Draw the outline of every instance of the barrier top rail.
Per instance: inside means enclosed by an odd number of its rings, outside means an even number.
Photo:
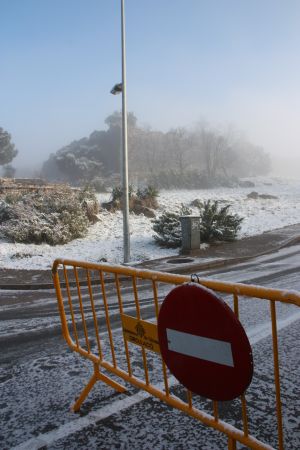
[[[300,293],[294,290],[282,290],[247,284],[226,282],[197,277],[197,282],[206,287],[219,292],[228,293],[234,293],[238,295],[276,301],[293,304],[300,307]],[[99,264],[60,258],[54,261],[51,273],[55,274],[60,264],[67,266],[75,266],[79,268],[93,270],[102,270],[108,273],[124,275],[151,280],[176,284],[180,284],[191,281],[191,275],[181,275],[145,269],[138,269],[121,265],[112,265],[103,263]]]

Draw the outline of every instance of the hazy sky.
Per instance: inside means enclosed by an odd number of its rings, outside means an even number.
[[[189,126],[204,118],[213,125],[232,125],[243,131],[252,142],[262,146],[272,154],[297,159],[300,148],[300,0],[125,0],[127,41],[127,79],[128,109],[136,114],[140,123],[162,130],[177,126]],[[103,129],[105,117],[121,107],[121,96],[111,96],[110,90],[114,84],[121,81],[120,0],[0,0],[0,52],[1,58],[0,125],[12,134],[20,155],[12,163],[17,166],[41,163],[51,153],[74,140],[89,135],[94,129]]]

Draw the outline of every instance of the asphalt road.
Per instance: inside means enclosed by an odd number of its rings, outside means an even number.
[[[99,382],[82,407],[80,414],[70,412],[69,407],[92,372],[91,364],[68,350],[60,335],[60,327],[54,290],[30,291],[2,291],[0,307],[0,385],[1,389],[0,410],[0,449],[16,448],[24,449],[46,448],[53,449],[140,449],[215,449],[226,448],[226,440],[218,433],[206,427],[180,412],[168,407],[147,394],[129,386],[127,394],[119,394]],[[253,381],[247,393],[249,407],[250,425],[256,432],[256,436],[277,448],[274,425],[274,405],[270,400],[273,393],[271,345],[268,304],[253,300],[250,307],[241,301],[241,320],[252,343],[255,362],[255,372]],[[279,305],[277,309],[279,328],[279,343],[285,439],[286,449],[300,449],[300,403],[298,386],[300,353],[299,307]],[[276,253],[261,257],[239,265],[198,274],[206,277],[300,291],[300,246],[294,246]],[[117,346],[122,340],[116,305],[111,302],[113,321],[114,334]],[[149,305],[149,291],[146,286],[140,290],[144,316],[151,316],[152,311]],[[230,421],[234,419],[235,413],[225,401],[220,407],[222,417]],[[128,291],[127,314],[135,306]],[[174,391],[179,397],[183,392],[175,384]],[[136,356],[137,370],[141,369]],[[208,407],[202,398],[203,407]],[[161,293],[162,300],[167,291]]]

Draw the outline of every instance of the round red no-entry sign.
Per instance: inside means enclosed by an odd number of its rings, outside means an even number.
[[[175,288],[167,295],[160,309],[158,320],[158,335],[162,356],[171,373],[186,387],[193,392],[213,400],[225,401],[234,399],[243,393],[250,384],[253,373],[253,361],[251,347],[246,334],[241,324],[229,306],[212,291],[195,283],[188,283]]]

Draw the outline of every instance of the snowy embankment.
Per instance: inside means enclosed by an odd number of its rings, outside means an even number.
[[[249,236],[300,222],[300,180],[291,180],[269,179],[252,179],[256,186],[252,188],[220,188],[205,190],[192,190],[162,191],[158,199],[160,205],[156,215],[161,215],[163,210],[178,210],[182,204],[189,205],[191,201],[197,198],[204,200],[212,199],[231,204],[231,212],[239,214],[244,219],[239,237]],[[28,244],[16,244],[0,241],[0,268],[43,269],[49,269],[54,259],[60,257],[65,258],[98,262],[103,258],[112,263],[121,263],[123,254],[122,245],[122,212],[112,213],[104,210],[99,213],[99,222],[89,228],[88,235],[84,238],[75,240],[67,244],[53,247],[45,244],[40,245]],[[131,250],[131,261],[140,261],[178,254],[178,249],[162,249],[158,247],[152,237],[153,233],[151,219],[141,216],[130,214]],[[269,194],[278,197],[278,199],[247,199],[247,195],[253,190],[261,194]],[[99,194],[99,202],[108,200],[110,194]],[[198,209],[192,211],[197,214]]]

